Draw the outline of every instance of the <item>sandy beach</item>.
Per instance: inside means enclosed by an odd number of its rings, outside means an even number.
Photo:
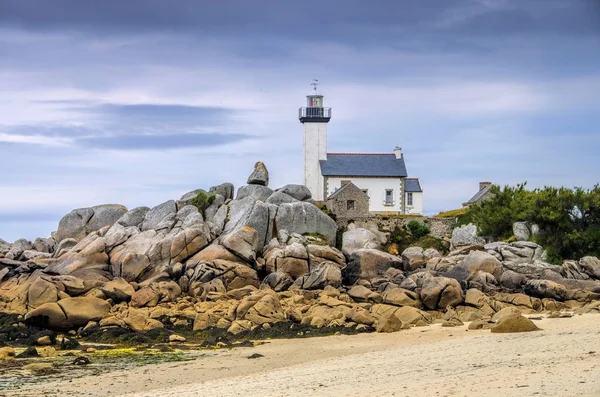
[[[257,347],[201,351],[194,361],[150,365],[126,371],[112,372],[99,377],[85,377],[23,388],[9,394],[13,396],[116,396],[139,397],[162,396],[300,396],[313,395],[336,396],[552,396],[600,396],[600,315],[583,315],[570,318],[544,319],[535,322],[542,331],[513,334],[493,334],[488,331],[468,331],[465,327],[446,328],[436,325],[389,334],[369,334],[269,341]],[[247,358],[255,352],[263,356],[255,359]]]

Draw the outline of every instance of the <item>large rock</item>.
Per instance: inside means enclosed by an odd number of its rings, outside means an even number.
[[[174,227],[168,233],[166,229],[159,231],[152,229],[141,232],[135,231],[125,242],[117,246],[110,251],[110,257],[112,276],[121,277],[130,282],[134,281],[141,282],[158,276],[166,272],[170,274],[172,268],[198,252],[211,243],[210,229],[201,219],[200,215],[195,207],[187,206],[170,218]]]
[[[568,290],[562,285],[556,282],[549,280],[528,280],[524,287],[524,290],[528,295],[540,298],[549,298],[554,299],[558,301],[562,301],[566,300],[569,296]]]
[[[243,298],[235,310],[235,315],[237,320],[248,320],[255,324],[260,325],[267,323],[273,323],[283,321],[285,320],[285,314],[283,309],[276,294],[272,292],[268,293],[262,292],[257,292]]]
[[[477,228],[474,224],[469,224],[460,227],[454,228],[452,232],[451,243],[452,249],[463,246],[476,245],[481,245],[485,244],[485,240],[477,235]]]
[[[401,320],[397,317],[395,313],[392,313],[391,315],[379,321],[375,331],[382,333],[388,333],[400,331],[404,326]]]
[[[397,317],[403,324],[414,325],[418,323],[418,322],[431,323],[432,319],[431,315],[426,312],[410,306],[397,307],[395,306],[384,304],[374,304],[371,309],[371,314],[377,318],[379,322],[385,321],[393,315]]]
[[[526,241],[517,241],[509,245],[505,244],[499,245],[496,251],[501,255],[503,264],[506,266],[513,264],[529,263],[533,263],[538,260],[546,260],[547,255],[542,246],[535,243]]]
[[[477,271],[481,271],[492,274],[497,280],[502,276],[503,269],[502,265],[498,259],[491,255],[485,252],[479,251],[472,251],[463,259],[461,264],[469,269],[474,275]]]
[[[297,201],[296,199],[288,195],[281,192],[275,191],[267,198],[266,203],[271,204],[277,205],[277,206],[282,204],[285,203],[289,203]]]
[[[43,305],[43,304],[56,302],[58,299],[58,290],[54,284],[40,277],[37,277],[30,286],[27,293],[27,304],[30,309],[34,309]]]
[[[33,249],[32,243],[25,239],[19,239],[14,242],[10,247],[9,251],[5,255],[6,259],[16,260],[20,260],[24,252]]]
[[[503,318],[495,325],[491,327],[491,333],[504,333],[525,332],[529,332],[539,330],[539,328],[529,319],[519,314],[513,314]]]
[[[252,264],[256,259],[256,255],[259,245],[259,236],[257,231],[253,228],[249,226],[245,226],[225,236],[221,241],[221,245],[226,248],[245,261]]]
[[[262,285],[267,286],[274,290],[274,291],[279,292],[287,290],[295,282],[289,274],[281,272],[274,272],[267,275],[262,281]],[[302,288],[305,289],[310,289],[308,288]],[[301,280],[301,278],[297,280]]]
[[[56,234],[56,241],[60,242],[64,239],[69,238],[73,238],[78,241],[81,240],[91,232],[99,230],[107,225],[111,226],[119,220],[128,210],[123,206],[115,204],[106,204],[88,208],[75,209],[65,216],[60,220]]]
[[[43,253],[53,253],[56,247],[56,241],[52,238],[36,238],[34,242],[33,243],[33,250]]]
[[[188,291],[193,296],[197,296],[199,291],[203,290],[202,284],[208,283],[215,279],[219,279],[228,291],[248,286],[259,287],[259,281],[257,272],[246,264],[217,259],[211,262],[193,264],[188,261],[186,267],[187,269],[184,277],[188,280],[189,284]]]
[[[117,223],[125,227],[129,227],[133,226],[137,227],[141,225],[150,209],[149,207],[137,207],[125,213],[121,218],[117,219]]]
[[[526,222],[515,222],[512,227],[513,229],[513,234],[516,240],[519,241],[527,241],[530,239],[531,235],[530,231]]]
[[[2,257],[10,250],[11,244],[0,238],[0,257]]]
[[[255,165],[253,171],[248,178],[247,183],[250,185],[259,185],[268,186],[269,180],[269,174],[267,169],[264,163],[259,161]]]
[[[216,194],[214,199],[213,201],[204,211],[205,218],[207,222],[212,222],[219,209],[224,203],[226,200],[223,195],[217,194]],[[220,234],[220,231],[217,233],[215,234]],[[221,229],[222,231],[222,227],[221,225]]]
[[[165,229],[169,232],[175,223],[175,216],[177,212],[177,207],[174,200],[170,200],[153,208],[147,212],[140,228],[141,231],[154,230],[161,230]]]
[[[255,200],[260,200],[258,201],[266,202],[268,198],[272,196],[273,190],[266,186],[260,185],[249,185],[243,186],[239,188],[237,193],[236,200],[241,200],[249,197]]]
[[[292,197],[299,201],[303,201],[311,199],[311,192],[306,186],[300,185],[289,184],[277,190],[277,192],[280,192]]]
[[[122,278],[116,278],[111,281],[105,284],[101,287],[101,291],[109,298],[116,302],[129,301],[136,290],[128,282]]]
[[[408,271],[412,271],[420,268],[425,267],[425,265],[429,259],[425,254],[423,248],[419,247],[409,247],[402,252],[401,257],[404,264],[404,268]]]
[[[319,264],[312,265],[309,274],[298,278],[294,284],[298,286],[301,289],[309,290],[316,289],[323,289],[327,286],[331,286],[337,288],[341,286],[342,274],[338,264],[331,262],[323,262]]]
[[[391,305],[398,306],[410,306],[422,309],[423,305],[418,294],[415,292],[401,288],[392,286],[388,286],[382,293],[383,302]]]
[[[255,199],[251,197],[244,198],[230,202],[229,205],[223,205],[216,214],[213,223],[218,222],[221,216],[225,216],[222,235],[226,235],[247,226],[251,227],[257,231],[259,239],[258,246],[258,251],[262,250],[264,244],[272,238],[272,223],[271,221],[274,216],[271,206]],[[272,206],[276,209],[278,207]]]
[[[282,203],[278,208],[275,220],[278,230],[284,229],[291,233],[297,233],[302,235],[307,234],[316,234],[321,235],[326,238],[330,245],[335,245],[337,229],[337,223],[313,204],[305,202]]]
[[[90,286],[96,283],[102,283],[107,281],[111,278],[110,269],[106,252],[106,242],[104,238],[100,236],[99,232],[92,232],[67,252],[60,256],[56,261],[52,263],[44,269],[44,273],[59,275],[70,275],[81,279]]]
[[[382,298],[380,294],[372,291],[364,286],[360,285],[356,285],[349,289],[347,294],[354,300],[360,302],[375,302],[379,303],[382,302]]]
[[[340,269],[344,269],[346,266],[346,262],[344,254],[335,248],[329,246],[310,244],[306,246],[308,252],[311,265],[317,265],[326,262],[333,262],[337,264]]]
[[[221,195],[224,199],[226,201],[234,198],[234,185],[230,183],[224,183],[219,185],[211,187],[209,190],[209,194]]]
[[[343,233],[342,240],[342,251],[347,255],[358,249],[380,249],[381,247],[378,237],[374,233],[367,229],[361,228],[354,228]]]
[[[537,260],[532,263],[522,262],[513,262],[507,261],[503,262],[503,266],[508,269],[520,274],[530,277],[541,277],[544,273],[549,271],[557,274],[558,276],[560,273],[561,267],[556,265],[549,264],[540,260]]]
[[[345,285],[353,285],[358,279],[370,280],[379,277],[384,277],[388,269],[393,267],[400,269],[404,266],[400,258],[384,252],[372,249],[361,249],[353,252],[349,257],[348,264],[343,273],[344,281]]]
[[[570,261],[568,260],[563,262],[561,271],[560,272],[563,277],[567,279],[582,280],[590,280],[590,275],[575,261]]]
[[[579,262],[579,266],[592,278],[600,280],[600,259],[591,256],[587,256],[582,258]]]
[[[29,312],[25,316],[25,321],[31,324],[47,328],[60,330],[67,329],[72,329],[86,324],[90,321],[98,321],[110,311],[110,304],[103,300],[96,298],[88,297],[64,298],[56,303],[47,303]]]
[[[527,279],[524,275],[515,272],[511,270],[505,270],[500,278],[500,285],[505,288],[515,290],[519,289],[526,283]]]
[[[427,308],[432,310],[441,309],[445,309],[449,306],[454,307],[462,303],[464,299],[460,284],[454,279],[442,277],[429,277],[424,279],[420,294],[422,302]]]

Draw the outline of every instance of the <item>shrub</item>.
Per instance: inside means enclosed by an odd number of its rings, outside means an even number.
[[[204,191],[200,191],[191,201],[191,205],[197,207],[199,212],[204,215],[204,211],[214,202],[216,196],[214,193],[209,195]]]
[[[428,226],[418,221],[414,220],[413,220],[409,222],[407,226],[411,233],[414,239],[418,239],[427,235],[431,232]]]
[[[560,263],[564,259],[577,259],[587,255],[600,256],[600,184],[590,190],[547,187],[530,191],[525,189],[525,183],[513,187],[505,186],[502,190],[496,186],[491,187],[492,196],[488,200],[470,207],[464,215],[459,218],[459,224],[473,223],[478,226],[482,235],[497,240],[508,240],[513,236],[512,228],[513,222],[524,221],[539,225],[540,233],[534,240],[547,249],[550,263]]]
[[[431,248],[435,249],[443,255],[446,255],[448,252],[448,248],[447,244],[445,244],[443,240],[434,236],[428,235],[420,238],[410,245],[421,247],[424,249]]]

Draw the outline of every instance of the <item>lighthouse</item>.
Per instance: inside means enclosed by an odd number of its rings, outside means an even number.
[[[320,161],[327,161],[327,124],[331,118],[331,108],[327,108],[323,107],[323,96],[318,91],[318,80],[313,80],[311,94],[307,95],[307,100],[306,107],[299,108],[299,119],[304,127],[304,178],[303,183],[311,192],[313,199],[317,201],[323,201],[326,195],[324,181],[320,167]]]

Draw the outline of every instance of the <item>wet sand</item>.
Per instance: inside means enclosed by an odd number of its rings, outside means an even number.
[[[66,378],[42,385],[36,385],[9,392],[10,396],[125,396],[129,397],[172,396],[184,397],[191,396],[305,396],[309,395],[344,396],[600,396],[600,315],[583,315],[570,318],[544,319],[535,322],[542,331],[512,334],[493,334],[488,331],[468,331],[465,327],[445,328],[435,325],[389,334],[368,334],[268,341],[258,347],[200,351],[194,361],[158,364],[109,373],[96,377]],[[264,356],[254,359],[247,358],[255,352]]]

